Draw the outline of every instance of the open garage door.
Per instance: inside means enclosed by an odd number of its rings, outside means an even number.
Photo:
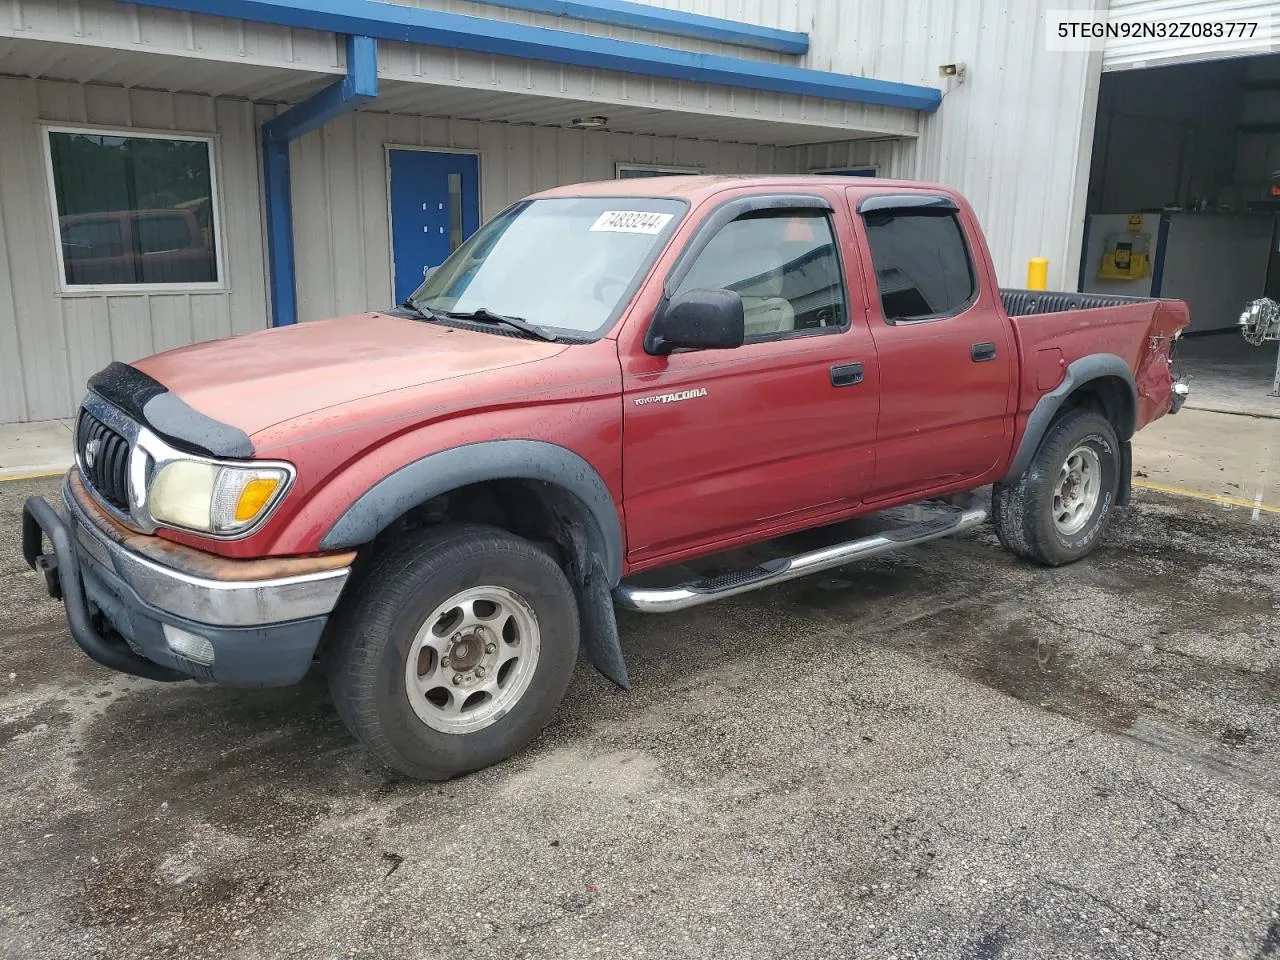
[[[1140,37],[1108,38],[1103,51],[1103,71],[1109,71],[1237,57],[1245,53],[1257,55],[1280,50],[1274,39],[1273,28],[1280,26],[1272,21],[1280,20],[1280,4],[1273,0],[1111,0],[1108,11],[1112,20],[1140,18],[1161,22],[1210,17],[1246,24],[1258,24],[1259,34],[1269,39],[1251,41],[1247,49],[1242,48],[1240,40],[1217,37]]]
[[[1111,71],[1102,74],[1093,146],[1079,289],[1092,292],[1167,297],[1188,301],[1193,323],[1178,353],[1193,378],[1195,403],[1226,409],[1280,413],[1280,399],[1271,395],[1277,360],[1275,344],[1251,347],[1237,333],[1237,321],[1246,304],[1260,297],[1280,297],[1280,54],[1223,58],[1180,50],[1186,62]]]

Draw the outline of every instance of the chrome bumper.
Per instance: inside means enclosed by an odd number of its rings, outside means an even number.
[[[134,590],[142,601],[175,617],[219,627],[253,627],[327,615],[332,611],[350,575],[350,567],[303,575],[269,580],[227,581],[205,579],[180,572],[135,553],[106,536],[81,508],[65,483],[62,496],[78,550],[90,561],[106,568]]]

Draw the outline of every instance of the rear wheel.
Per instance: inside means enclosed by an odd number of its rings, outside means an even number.
[[[442,528],[391,548],[371,562],[334,625],[334,653],[329,666],[329,684],[337,710],[350,730],[384,763],[411,776],[432,780],[445,779],[495,763],[519,751],[543,729],[565,692],[576,660],[580,632],[574,593],[562,570],[547,553],[523,539],[496,528],[469,525]]]
[[[1077,561],[1094,550],[1112,519],[1120,482],[1119,444],[1112,426],[1103,416],[1084,409],[1069,412],[1051,426],[1036,454],[1021,477],[1009,484],[997,484],[993,491],[993,517],[1000,540],[1012,552],[1045,565],[1058,566]]]

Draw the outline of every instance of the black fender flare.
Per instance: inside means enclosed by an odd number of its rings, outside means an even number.
[[[1128,443],[1134,433],[1138,394],[1133,374],[1124,360],[1117,355],[1100,353],[1085,356],[1074,361],[1068,366],[1063,380],[1051,391],[1040,398],[1028,418],[1026,427],[1010,467],[1002,479],[1001,483],[1013,483],[1024,473],[1039,447],[1043,438],[1062,406],[1071,394],[1087,383],[1105,377],[1117,377],[1126,384],[1130,392],[1131,403],[1125,422],[1118,425],[1117,434],[1122,444]]]
[[[621,580],[623,541],[620,519],[607,485],[594,467],[572,450],[541,440],[505,439],[467,444],[431,454],[397,469],[370,488],[337,519],[321,541],[320,548],[326,551],[349,550],[371,542],[378,534],[407,511],[449,491],[480,482],[496,480],[537,480],[568,492],[581,504],[588,549],[599,558],[611,588]]]

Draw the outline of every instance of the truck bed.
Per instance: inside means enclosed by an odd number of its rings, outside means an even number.
[[[1156,298],[1135,297],[1118,295],[1000,288],[1004,309],[1010,317],[1055,313],[1077,310],[1085,310],[1150,302]]]
[[[1189,321],[1186,304],[1176,300],[1081,293],[1001,289],[1002,302],[1012,324],[1023,365],[1018,411],[1027,417],[1046,389],[1058,385],[1074,358],[1110,357],[1127,369],[1137,393],[1136,430],[1172,409],[1172,378],[1169,362],[1175,336]]]

